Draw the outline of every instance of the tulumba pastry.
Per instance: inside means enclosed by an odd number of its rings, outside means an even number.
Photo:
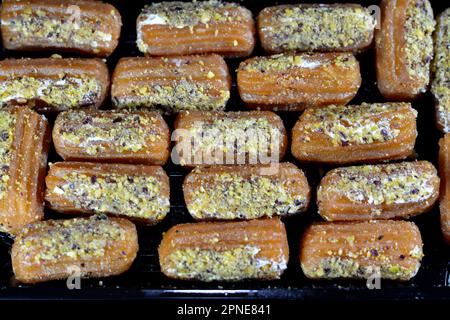
[[[161,269],[165,275],[172,278],[188,280],[198,280],[207,282],[214,281],[237,281],[247,279],[263,279],[267,280],[278,279],[287,267],[289,256],[289,249],[284,225],[278,218],[236,222],[217,222],[213,223],[207,222],[176,225],[167,231],[164,235],[158,250]]]
[[[138,243],[136,227],[130,222],[124,219],[116,218],[109,218],[103,215],[86,218],[78,218],[66,220],[48,220],[34,223],[28,225],[20,231],[12,247],[12,265],[16,280],[30,284],[53,280],[64,279],[76,275],[83,278],[104,277],[120,274],[128,270],[136,257],[138,249]]]
[[[11,107],[0,110],[0,231],[14,233],[26,224],[40,220],[44,217],[44,182],[48,151],[51,139],[50,127],[46,118],[25,107]]]
[[[412,154],[417,135],[416,121],[417,111],[408,103],[364,103],[360,105],[339,106],[333,105],[316,109],[308,109],[302,114],[292,130],[292,153],[299,161],[340,164],[362,162],[378,162],[388,160],[403,159]]]
[[[209,0],[188,2],[176,1],[168,1],[150,4],[143,9],[137,20],[137,47],[143,54],[160,56],[214,53],[229,57],[245,57],[251,54],[255,45],[255,29],[252,12],[236,3]]]
[[[301,54],[281,54],[264,57],[253,57],[241,63],[237,73],[237,80],[240,97],[251,108],[297,111],[310,107],[319,107],[331,104],[347,104],[356,94],[361,84],[361,79],[359,63],[351,53],[303,53]]]
[[[120,13],[111,5],[100,1],[70,0],[3,0],[0,17],[3,45],[6,49],[13,50],[38,51],[62,51],[104,57],[108,56],[117,48],[122,25]]]
[[[49,207],[57,212],[82,215],[97,214],[108,214],[123,217],[147,225],[152,225],[161,221],[169,211],[170,207],[169,199],[170,195],[169,178],[161,166],[132,165],[128,164],[106,164],[83,162],[60,162],[51,165],[46,178],[46,188],[45,199]]]
[[[126,111],[72,110],[60,113],[56,119],[53,130],[53,141],[57,152],[64,160],[75,161],[109,162],[139,164],[155,164],[160,165],[165,164],[169,156],[170,132],[167,124],[159,113],[142,110],[132,112]]]
[[[300,245],[300,261],[301,267],[306,277],[313,279],[337,279],[341,278],[352,279],[366,279],[375,277],[386,279],[404,281],[409,280],[415,276],[419,270],[423,253],[422,248],[423,244],[420,232],[416,225],[412,222],[387,220],[379,221],[320,223],[314,223],[304,232]]]

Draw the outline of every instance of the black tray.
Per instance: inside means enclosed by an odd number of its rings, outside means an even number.
[[[365,281],[313,281],[306,279],[301,270],[298,262],[299,238],[305,228],[311,221],[320,219],[314,204],[304,216],[285,219],[288,235],[291,255],[287,270],[280,280],[259,282],[249,281],[234,283],[206,283],[173,280],[166,278],[159,270],[157,247],[161,239],[162,233],[175,224],[194,221],[186,210],[182,194],[181,183],[187,171],[170,163],[165,166],[171,181],[171,211],[162,223],[153,227],[139,227],[140,252],[131,269],[123,275],[102,279],[81,280],[81,290],[68,290],[65,281],[56,281],[30,286],[21,285],[16,282],[12,273],[9,250],[12,241],[3,234],[0,244],[0,299],[136,299],[157,298],[162,299],[211,298],[252,299],[256,298],[277,299],[330,300],[397,300],[401,301],[418,300],[450,300],[450,249],[444,245],[440,230],[439,219],[439,211],[437,205],[432,211],[414,219],[423,235],[425,257],[418,275],[411,281],[401,283],[382,281],[380,290],[368,290]],[[414,103],[414,107],[419,111],[418,122],[419,135],[416,146],[417,158],[429,160],[437,166],[438,140],[440,136],[434,125],[434,110],[430,95],[428,94],[422,99]],[[118,48],[108,62],[111,71],[120,57],[140,55],[135,44],[135,21],[142,7],[151,1],[135,0],[131,1],[109,0],[122,13],[123,25],[121,40]],[[360,91],[352,103],[384,101],[376,88],[373,49],[357,56],[361,64],[363,81]],[[286,161],[291,161],[306,171],[310,183],[314,189],[328,168],[300,164],[291,156],[287,156]],[[254,0],[241,2],[254,12],[255,16],[264,7],[285,2]],[[52,53],[13,53],[0,50],[0,58],[11,57],[47,57]],[[243,109],[243,105],[238,96],[235,83],[233,83],[232,96],[227,106],[229,110]],[[298,113],[280,113],[289,132],[298,117]],[[444,10],[446,6],[443,1],[433,0],[432,4],[436,14]],[[239,60],[228,60],[230,70],[234,72],[239,64]],[[62,161],[52,149],[50,156],[50,162]],[[365,6],[377,4],[377,1],[357,1]],[[46,218],[58,218],[58,214],[46,211]],[[264,54],[258,46],[254,54]],[[167,118],[168,124],[173,125],[173,118]]]

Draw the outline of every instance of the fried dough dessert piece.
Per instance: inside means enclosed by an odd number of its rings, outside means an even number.
[[[258,31],[262,46],[267,53],[279,53],[289,51],[327,51],[338,52],[347,51],[356,53],[364,50],[371,46],[376,22],[369,10],[357,4],[296,4],[292,5],[281,5],[264,8],[258,16]]]
[[[99,59],[76,59],[70,58],[64,59],[55,57],[51,58],[25,59],[9,59],[0,61],[0,108],[11,104],[28,106],[39,112],[58,112],[75,108],[97,108],[102,105],[108,93],[109,87],[109,73],[105,63]]]
[[[53,141],[57,152],[64,160],[140,164],[153,164],[160,165],[165,164],[169,156],[170,134],[167,123],[159,113],[147,111],[137,111],[133,112],[123,111],[77,110],[71,110],[59,114],[55,122],[53,130]]]
[[[251,54],[255,45],[255,27],[252,14],[249,10],[236,3],[223,2],[215,0],[186,2],[176,1],[167,1],[159,3],[153,3],[145,7],[137,20],[137,48],[146,55],[164,56],[215,53],[228,57],[245,57]]]
[[[182,110],[210,110],[214,111],[223,110],[230,96],[231,79],[227,65],[221,56],[215,55],[198,56],[154,57],[147,57],[121,58],[113,74],[111,94],[113,106],[117,108],[143,107],[153,110],[159,110],[167,114],[172,114]]]
[[[372,104],[364,103],[360,105],[344,106],[333,105],[318,109],[307,109],[300,117],[292,131],[292,153],[299,161],[338,164],[342,164],[362,162],[378,162],[388,160],[403,159],[412,154],[417,135],[416,122],[417,111],[413,109],[409,103],[378,103]]]
[[[248,106],[260,109],[267,109],[297,111],[310,107],[319,107],[331,104],[347,104],[356,94],[361,84],[361,77],[359,63],[351,53],[304,53],[302,54],[282,54],[265,57],[256,57],[248,59],[240,64],[237,75],[238,90],[241,98]]]
[[[390,164],[355,166],[334,169],[327,173],[319,185],[317,196],[317,202],[320,215],[328,221],[343,221],[400,218],[408,218],[429,211],[438,199],[439,193],[439,179],[436,168],[428,161],[419,161],[415,162],[406,162]]]
[[[229,112],[206,112],[195,111],[191,112],[181,112],[176,119],[174,137],[176,144],[172,160],[183,166],[228,165],[257,164],[278,164],[285,154],[287,146],[287,135],[281,118],[273,112],[267,111]]]
[[[43,189],[46,168],[48,151],[51,139],[51,132],[47,119],[25,107],[11,107],[0,110],[0,231],[13,234],[26,224],[40,220],[44,217],[44,187]]]
[[[443,138],[440,139],[439,144],[440,148],[439,153],[439,171],[441,179],[440,199],[440,213],[441,227],[444,238],[447,243],[450,244],[450,134],[446,134]]]
[[[256,279],[267,280],[278,279],[287,267],[289,256],[289,249],[284,224],[277,218],[235,222],[207,222],[176,225],[166,232],[159,247],[159,259],[162,272],[170,278],[205,281],[237,281],[247,279]]]
[[[437,20],[437,25],[434,38],[435,48],[434,52],[435,56],[432,66],[433,80],[432,79],[431,92],[435,102],[437,127],[442,133],[450,133],[450,8],[440,14]]]
[[[63,213],[86,215],[87,214],[108,214],[123,217],[147,225],[152,225],[161,221],[169,211],[170,207],[169,199],[170,193],[168,176],[160,166],[153,166],[118,164],[104,164],[81,162],[59,162],[51,165],[46,178],[46,190],[45,199],[51,209]]]
[[[67,220],[49,220],[30,224],[20,232],[12,247],[12,264],[16,280],[21,282],[31,284],[52,280],[65,279],[72,276],[77,272],[80,277],[85,278],[104,277],[121,274],[129,269],[137,254],[138,248],[138,243],[136,227],[130,222],[124,219],[116,218],[108,218],[103,215],[86,218],[79,218]]]
[[[265,172],[265,165],[225,166],[220,166],[201,168],[197,168],[187,175],[183,184],[184,197],[188,211],[196,220],[221,220],[244,219],[253,219],[262,217],[285,216],[296,214],[305,211],[309,203],[310,197],[310,188],[306,177],[302,170],[290,163],[280,163],[278,169],[273,172]]]
[[[334,279],[338,278],[355,279],[367,279],[373,277],[384,279],[406,281],[412,279],[418,272],[423,255],[420,231],[413,222],[384,220],[378,221],[335,223],[313,223],[305,232],[301,240],[300,265],[306,277],[313,279]]]
[[[114,51],[118,44],[122,24],[120,13],[112,5],[97,1],[73,0],[3,0],[0,17],[1,21],[1,30],[4,48],[11,50],[34,51],[60,51],[83,54],[101,57],[107,57]]]
[[[430,63],[433,58],[433,42],[432,35],[435,25],[432,8],[428,0],[381,0],[381,28],[375,31],[376,55],[376,70],[378,87],[381,93],[386,99],[404,101],[415,99],[427,91],[430,79]]]

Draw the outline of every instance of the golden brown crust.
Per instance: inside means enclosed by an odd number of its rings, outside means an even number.
[[[281,163],[276,167],[272,168],[264,165],[226,166],[220,166],[201,168],[197,168],[187,175],[183,184],[183,191],[187,209],[194,218],[200,220],[214,220],[251,219],[263,217],[284,216],[295,214],[305,211],[309,203],[310,197],[310,188],[305,175],[301,170],[291,163]]]
[[[435,167],[427,161],[419,161],[415,162],[406,162],[390,164],[372,165],[339,168],[329,171],[322,180],[318,189],[317,200],[320,216],[329,221],[340,221],[399,218],[408,218],[425,212],[431,209],[439,197],[439,179]]]
[[[154,110],[159,110],[165,113],[175,113],[181,110],[224,110],[230,95],[231,77],[226,63],[222,57],[214,54],[210,55],[204,55],[165,57],[147,57],[121,58],[113,73],[111,94],[113,104],[115,108],[138,107],[144,107]]]
[[[404,281],[409,280],[415,276],[419,269],[421,260],[423,256],[421,235],[419,230],[413,222],[384,220],[384,221],[351,222],[341,223],[314,223],[304,233],[301,242],[300,261],[303,272],[310,279],[332,279],[339,278],[364,279],[377,277],[383,279],[400,280]]]
[[[46,190],[45,199],[50,208],[62,213],[83,214],[95,214],[102,213],[120,216],[138,222],[149,225],[160,222],[168,213],[170,206],[169,200],[170,196],[169,179],[161,166],[130,165],[126,164],[106,164],[82,162],[59,162],[51,165],[46,178]]]
[[[450,135],[446,134],[439,142],[440,149],[439,152],[439,170],[441,179],[440,200],[440,213],[441,227],[444,238],[447,243],[450,244],[450,157]]]
[[[255,27],[251,12],[247,9],[235,3],[223,2],[215,0],[192,2],[171,1],[150,4],[144,8],[137,20],[137,45],[140,51],[147,55],[163,56],[214,53],[229,57],[245,57],[251,54],[255,45]]]
[[[4,48],[12,50],[38,51],[55,50],[86,54],[101,57],[107,57],[114,51],[118,44],[122,24],[120,14],[112,5],[98,1],[72,0],[5,0],[2,4],[1,17],[1,28]]]
[[[26,105],[42,112],[56,112],[76,108],[97,108],[102,105],[109,91],[109,72],[105,63],[99,59],[77,59],[52,57],[54,58],[24,59],[9,59],[0,61],[0,108],[12,104]]]
[[[161,268],[162,272],[168,277],[182,279],[194,279],[204,281],[233,281],[247,279],[278,279],[286,268],[289,256],[289,249],[284,224],[278,219],[273,218],[238,222],[226,222],[183,224],[175,226],[165,233],[158,250]]]
[[[62,279],[77,275],[84,278],[97,277],[103,277],[120,274],[128,270],[135,259],[138,249],[137,231],[134,225],[125,219],[111,218],[104,216],[95,216],[95,217],[66,220],[48,220],[29,225],[20,232],[12,247],[12,264],[15,276],[18,281],[31,284],[45,281]]]
[[[264,8],[258,16],[258,30],[263,48],[270,53],[277,53],[289,51],[332,51],[336,52],[343,51],[359,52],[368,48],[372,44],[375,21],[369,10],[357,4],[297,4],[293,5],[282,5]]]
[[[378,88],[384,97],[392,100],[405,101],[413,99],[426,92],[430,78],[430,63],[433,57],[433,46],[432,35],[435,25],[432,8],[428,0],[382,0],[381,5],[381,28],[375,33],[376,45],[376,67]]]
[[[133,112],[121,111],[77,110],[62,112],[56,119],[53,130],[53,141],[57,152],[64,160],[77,161],[108,162],[138,164],[155,164],[160,165],[165,164],[169,156],[170,134],[167,123],[159,113],[146,111],[137,111]]]
[[[318,107],[333,104],[347,104],[356,94],[361,84],[361,78],[359,64],[353,55],[348,53],[305,53],[301,54],[283,54],[266,57],[257,57],[251,58],[241,63],[238,70],[237,79],[238,87],[241,99],[250,107],[261,109],[267,109],[297,111],[310,107]]]
[[[47,155],[51,137],[50,128],[46,119],[25,107],[12,107],[8,109],[0,111],[0,124],[2,132],[0,146],[1,172],[0,195],[0,230],[15,234],[14,233],[26,224],[42,219],[44,215],[43,208],[43,202],[44,192],[43,188],[47,161]]]
[[[268,164],[279,163],[285,154],[287,146],[287,135],[281,118],[273,112],[265,111],[233,112],[214,112],[186,111],[179,114],[175,121],[174,141],[177,141],[175,147],[175,153],[181,165],[190,166],[217,165],[256,164]]]
[[[412,154],[417,135],[416,122],[416,112],[409,103],[378,103],[370,104],[364,103],[357,106],[337,106],[333,105],[318,109],[307,109],[300,117],[292,131],[292,154],[301,161],[342,164],[346,163],[369,162],[377,162],[396,159],[403,159]]]

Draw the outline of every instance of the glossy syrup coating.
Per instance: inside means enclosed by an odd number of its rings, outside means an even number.
[[[20,228],[29,223],[43,219],[44,215],[43,199],[44,195],[44,181],[47,162],[47,158],[51,137],[51,132],[47,119],[26,107],[11,107],[0,110],[0,203],[0,231],[15,234]]]

